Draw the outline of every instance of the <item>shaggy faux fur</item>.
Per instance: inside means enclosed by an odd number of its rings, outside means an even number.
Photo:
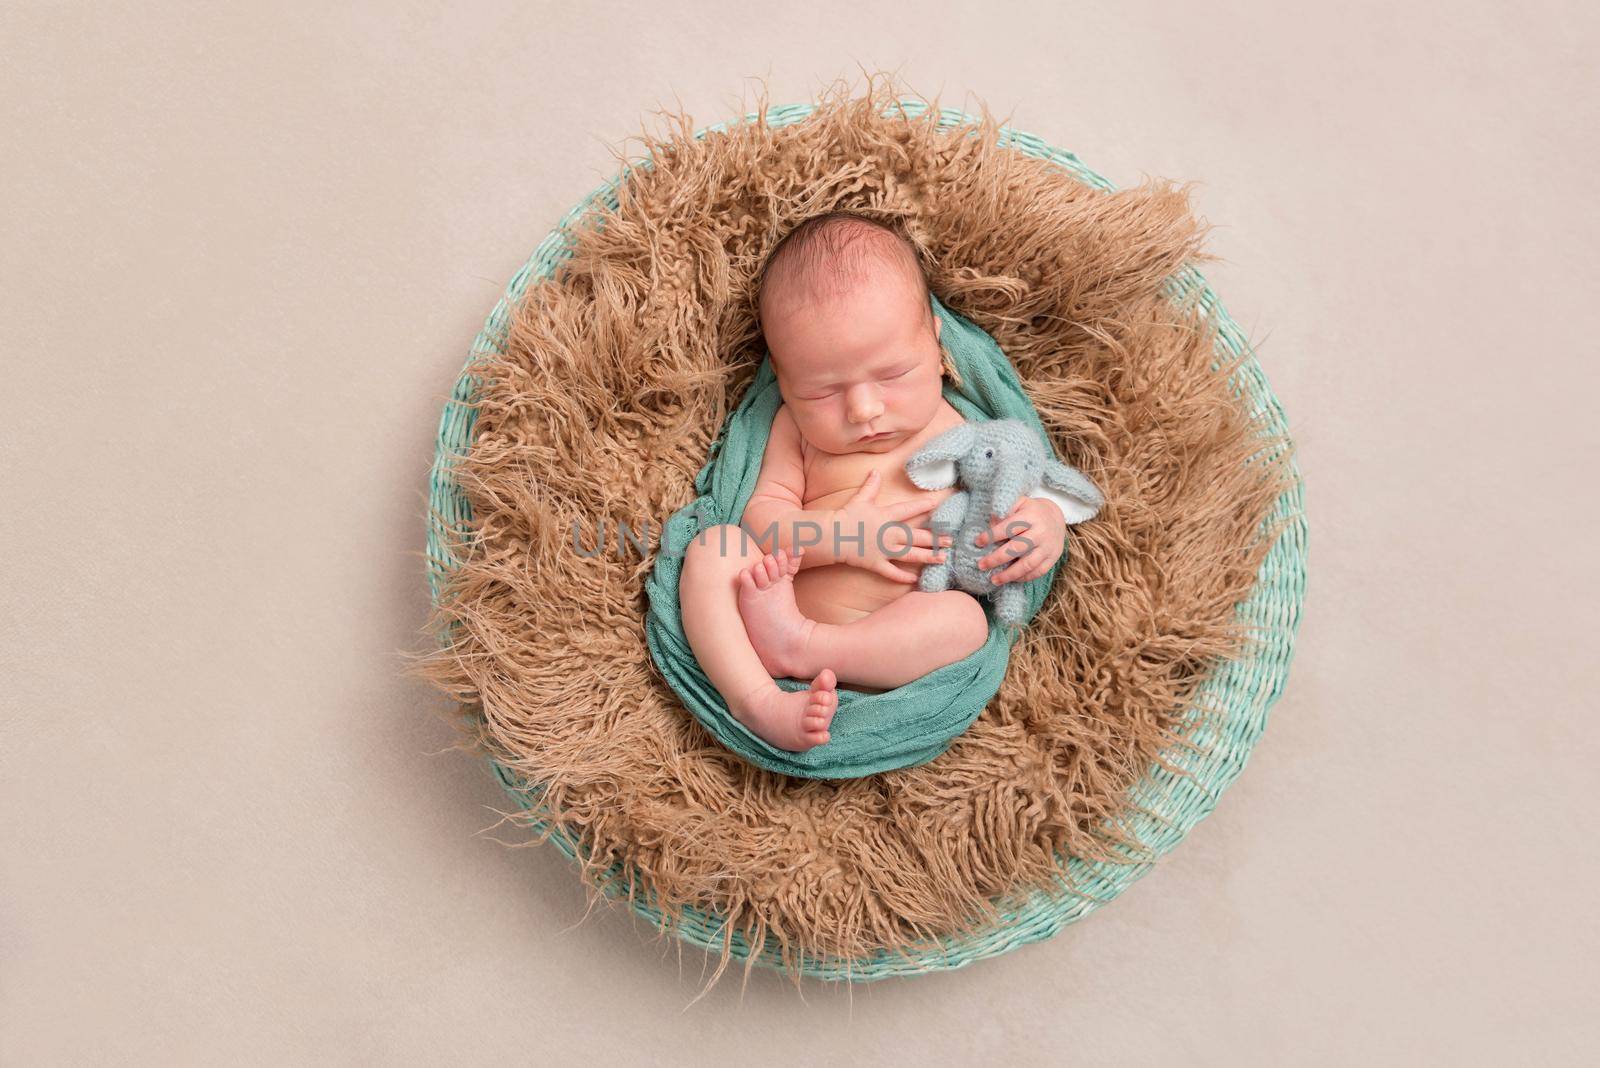
[[[847,958],[994,926],[994,901],[1058,883],[1065,853],[1099,860],[1139,855],[1127,831],[1127,791],[1193,724],[1185,714],[1210,664],[1243,648],[1233,609],[1248,593],[1272,536],[1262,525],[1285,482],[1287,450],[1265,440],[1233,392],[1202,319],[1162,297],[1162,281],[1200,253],[1185,193],[1161,182],[1111,194],[1090,189],[1050,165],[996,145],[997,119],[951,133],[925,118],[882,117],[900,87],[877,81],[861,99],[835,88],[806,122],[777,129],[755,122],[696,141],[687,115],[642,142],[656,162],[622,184],[618,209],[579,223],[571,259],[555,278],[533,286],[516,312],[506,352],[472,368],[482,381],[476,440],[456,472],[471,501],[476,531],[440,599],[435,624],[451,641],[425,670],[463,703],[470,740],[528,780],[544,783],[550,821],[580,842],[588,883],[620,864],[613,893],[652,893],[671,918],[688,904],[724,915],[755,944],[767,938],[792,964],[797,951]],[[846,782],[790,779],[754,768],[714,743],[653,671],[641,629],[648,558],[612,550],[585,559],[571,545],[574,523],[590,547],[600,528],[653,529],[695,495],[691,484],[723,422],[765,352],[753,305],[755,276],[776,240],[804,218],[841,207],[900,225],[920,251],[938,298],[991,333],[1013,361],[1061,455],[1105,491],[1098,519],[1073,529],[1071,564],[1015,648],[1003,687],[974,726],[931,764]]]

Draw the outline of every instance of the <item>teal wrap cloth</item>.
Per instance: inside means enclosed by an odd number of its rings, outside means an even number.
[[[761,768],[798,777],[844,779],[922,764],[935,758],[976,719],[1001,685],[1017,631],[994,625],[992,608],[984,602],[991,624],[987,642],[971,655],[896,689],[874,694],[838,687],[839,701],[828,743],[797,754],[772,746],[735,719],[693,655],[682,626],[678,588],[683,556],[692,540],[712,525],[738,524],[755,486],[773,420],[782,400],[770,359],[764,359],[753,381],[724,427],[694,485],[699,497],[668,518],[645,589],[650,603],[644,626],[652,659],[691,713],[726,747]],[[958,386],[946,380],[943,396],[966,419],[1017,419],[1033,427],[1049,449],[1048,437],[1007,356],[986,332],[929,297],[942,325],[941,341],[962,381]],[[1046,574],[1028,583],[1024,624],[1038,612],[1066,555]],[[777,682],[785,690],[805,689],[808,683],[785,679]]]

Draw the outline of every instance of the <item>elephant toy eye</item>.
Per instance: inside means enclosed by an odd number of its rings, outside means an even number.
[[[985,458],[993,458],[993,449],[991,448],[985,450],[984,454]]]

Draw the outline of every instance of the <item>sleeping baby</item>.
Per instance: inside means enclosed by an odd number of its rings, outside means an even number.
[[[766,263],[757,294],[760,319],[783,402],[776,412],[757,480],[739,525],[711,526],[688,545],[679,582],[684,631],[703,670],[741,723],[777,748],[799,752],[827,742],[840,684],[871,691],[897,687],[970,655],[985,643],[989,624],[980,602],[964,591],[925,592],[914,588],[923,565],[943,560],[951,536],[930,531],[927,515],[955,489],[921,491],[906,477],[905,461],[922,446],[964,420],[942,395],[941,329],[916,252],[895,232],[862,217],[837,212],[807,220],[781,241]],[[1048,572],[1063,551],[1066,523],[1060,506],[1043,497],[1025,497],[974,542],[995,547],[980,563],[996,584],[1028,581]],[[811,679],[808,690],[784,692],[774,678]]]

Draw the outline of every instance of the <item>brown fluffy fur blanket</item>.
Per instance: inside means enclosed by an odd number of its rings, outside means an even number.
[[[520,301],[505,350],[472,366],[481,383],[475,441],[456,469],[475,516],[433,620],[447,642],[424,670],[462,704],[471,743],[543,790],[545,817],[579,844],[589,884],[614,866],[627,873],[611,892],[649,893],[671,919],[687,905],[723,916],[754,945],[845,959],[990,929],[1007,902],[1033,888],[1060,887],[1065,857],[1132,859],[1141,848],[1128,832],[1128,788],[1194,725],[1196,689],[1218,659],[1238,655],[1246,638],[1234,620],[1272,539],[1263,524],[1287,477],[1287,449],[1269,445],[1230,382],[1204,318],[1163,296],[1163,281],[1199,256],[1200,231],[1183,190],[1159,182],[1108,194],[995,142],[999,123],[987,113],[962,131],[937,128],[937,103],[921,119],[881,114],[899,95],[876,83],[864,97],[833,90],[808,120],[782,128],[751,122],[697,140],[685,115],[642,142],[655,163],[622,182],[619,206],[578,222],[570,261]],[[989,332],[1011,358],[1060,454],[1104,488],[1108,503],[1096,520],[1073,529],[1069,568],[1015,648],[1003,687],[975,724],[931,764],[846,782],[789,779],[751,766],[715,744],[654,671],[641,628],[649,558],[609,552],[587,559],[572,551],[571,527],[653,529],[695,495],[691,485],[725,419],[765,353],[753,307],[753,281],[770,247],[801,219],[838,207],[895,221],[918,246],[939,299]]]

